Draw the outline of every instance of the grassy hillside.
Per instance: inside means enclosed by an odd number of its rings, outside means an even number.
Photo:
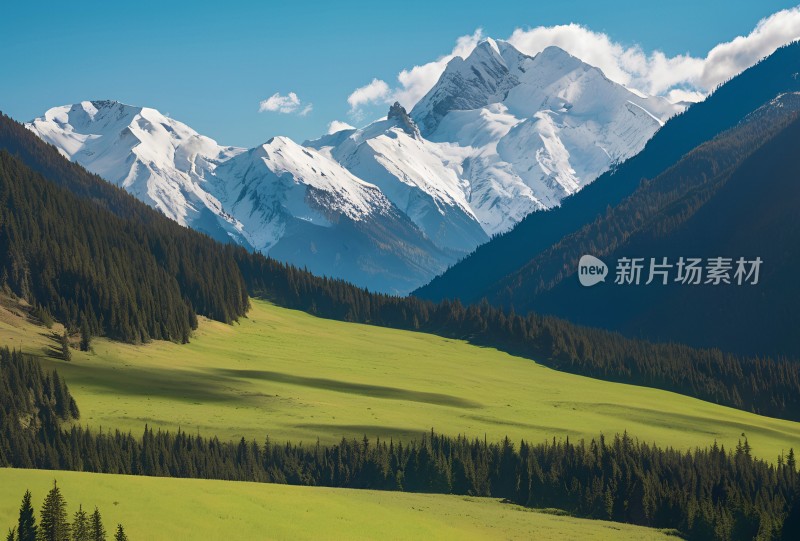
[[[215,539],[242,540],[265,539],[471,539],[566,539],[663,540],[669,536],[656,530],[623,524],[553,515],[503,503],[495,499],[355,490],[202,480],[154,478],[35,470],[0,469],[0,528],[3,532],[16,521],[21,496],[26,488],[32,490],[34,507],[38,510],[54,478],[58,481],[72,514],[80,503],[91,509],[98,505],[108,530],[121,521],[132,540]]]
[[[552,370],[525,359],[431,335],[325,320],[255,300],[249,317],[232,326],[204,319],[190,345],[155,342],[141,347],[96,339],[92,355],[74,351],[71,364],[50,357],[43,360],[64,376],[82,411],[81,423],[97,428],[121,428],[139,434],[144,424],[236,439],[242,436],[261,441],[268,433],[273,440],[337,442],[341,437],[377,436],[408,439],[434,427],[438,432],[454,435],[459,433],[496,440],[505,436],[537,442],[554,436],[589,437],[626,431],[646,440],[684,448],[709,446],[714,440],[732,448],[744,432],[758,455],[771,460],[790,448],[800,449],[800,424],[764,417],[659,390],[600,381]],[[52,346],[48,330],[34,325],[0,308],[0,343],[44,355]]]

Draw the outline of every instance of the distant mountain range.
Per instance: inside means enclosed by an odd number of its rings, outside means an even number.
[[[129,192],[176,221],[222,240],[234,242],[321,274],[345,279],[374,290],[403,294],[431,279],[494,235],[507,231],[532,211],[550,208],[640,150],[666,120],[684,108],[660,98],[641,96],[605,78],[601,71],[553,46],[532,58],[523,54],[507,43],[486,39],[465,59],[454,57],[430,92],[408,113],[397,103],[385,118],[358,130],[344,130],[300,145],[281,136],[250,150],[224,146],[151,108],[131,106],[112,101],[88,101],[51,109],[26,126],[69,158]]]
[[[797,75],[797,67],[800,63],[800,44],[794,43],[776,51],[772,55],[721,86],[704,101],[693,105],[684,113],[674,117],[649,140],[641,152],[605,173],[580,192],[564,199],[559,207],[545,212],[532,212],[513,228],[479,247],[471,254],[426,285],[415,291],[415,295],[432,300],[459,299],[463,302],[475,302],[487,295],[494,285],[520,268],[561,239],[591,222],[634,192],[643,179],[657,176],[694,148],[737,124],[750,113],[781,94],[800,91],[800,79]]]
[[[706,347],[719,347],[743,354],[800,355],[800,342],[795,327],[800,286],[795,276],[799,261],[794,247],[800,243],[798,160],[800,150],[800,84],[796,71],[800,61],[800,42],[785,47],[717,89],[705,102],[694,105],[656,134],[641,153],[600,178],[588,188],[565,200],[559,208],[531,214],[507,234],[497,237],[414,294],[432,299],[457,298],[468,304],[482,299],[524,313],[531,311],[564,317],[574,322],[621,331],[628,335]],[[710,258],[731,258],[727,284],[712,285],[704,274],[700,284],[686,285],[675,281],[679,258],[701,258],[704,267]],[[601,258],[611,267],[606,283],[587,288],[579,285],[578,260],[586,254]],[[615,263],[625,258],[641,258],[644,263],[641,285],[615,284]],[[734,276],[737,258],[763,261],[758,285],[738,285]],[[650,259],[671,264],[673,276],[664,285],[660,276],[647,286]]]

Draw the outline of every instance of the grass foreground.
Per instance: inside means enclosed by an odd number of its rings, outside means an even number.
[[[612,383],[552,370],[527,359],[433,335],[327,320],[254,299],[248,317],[231,326],[203,319],[190,344],[180,345],[162,341],[136,346],[96,338],[91,354],[74,351],[69,363],[45,355],[52,347],[48,330],[14,317],[6,307],[0,315],[0,343],[41,355],[46,366],[57,369],[66,380],[82,412],[80,423],[96,429],[121,429],[139,435],[144,426],[216,435],[223,439],[263,439],[268,434],[273,441],[335,442],[344,437],[376,437],[409,440],[434,427],[440,434],[484,437],[497,442],[505,436],[536,442],[555,437],[585,438],[627,432],[646,441],[679,448],[707,447],[716,441],[730,449],[746,435],[755,455],[773,461],[792,447],[800,451],[800,423],[769,418],[665,391],[631,385]]]
[[[80,503],[91,511],[96,505],[100,510],[107,530],[111,531],[121,522],[131,540],[217,539],[250,541],[265,539],[440,539],[635,540],[666,540],[668,535],[660,531],[632,525],[576,518],[532,510],[487,498],[293,486],[241,482],[143,477],[56,471],[4,469],[0,470],[0,532],[16,523],[21,496],[27,488],[33,493],[33,505],[38,511],[55,478],[68,504],[70,517]]]

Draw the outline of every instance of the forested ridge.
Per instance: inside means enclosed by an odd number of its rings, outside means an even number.
[[[0,350],[0,466],[143,475],[249,481],[496,497],[524,506],[562,509],[578,517],[598,518],[677,530],[691,540],[794,539],[799,504],[797,460],[792,449],[774,465],[754,457],[746,439],[730,450],[711,442],[709,449],[681,451],[641,442],[627,434],[576,442],[555,440],[539,443],[483,440],[439,435],[432,431],[411,442],[344,439],[338,444],[305,446],[265,441],[224,442],[214,437],[157,431],[146,427],[141,437],[115,432],[96,433],[74,425],[65,431],[59,421],[71,416],[55,414],[58,401],[44,390],[59,380],[56,372],[44,373],[34,359],[5,349]],[[16,395],[24,394],[29,385],[36,390],[32,403],[16,404]],[[64,401],[72,401],[68,389],[63,388]]]
[[[736,127],[693,150],[659,176],[644,182],[629,198],[531,260],[528,264],[492,288],[488,295],[491,303],[550,314],[581,324],[617,330],[629,336],[674,341],[701,347],[723,345],[728,351],[745,354],[800,356],[800,335],[796,332],[798,287],[795,275],[800,259],[797,252],[786,248],[800,244],[800,220],[796,211],[800,201],[800,186],[797,181],[800,144],[800,93],[782,95],[756,111]],[[759,257],[763,262],[757,286],[719,286],[703,284],[687,286],[676,281],[674,272],[667,284],[645,285],[650,257],[660,261],[664,256],[673,265],[682,257]],[[600,257],[611,266],[609,281],[613,278],[615,262],[624,257],[641,257],[646,264],[640,286],[616,286],[610,283],[587,291],[577,280],[578,261],[584,253]]]
[[[0,280],[0,287],[28,300],[41,313],[50,313],[72,330],[89,326],[90,332],[128,341],[144,341],[156,338],[185,341],[196,324],[196,313],[227,322],[246,314],[249,295],[266,297],[281,306],[303,310],[321,317],[426,332],[496,348],[536,360],[551,367],[593,377],[660,388],[767,415],[800,421],[800,362],[739,357],[711,349],[703,350],[672,344],[656,344],[628,339],[614,333],[578,326],[557,318],[509,313],[484,303],[465,307],[458,302],[434,302],[372,293],[340,280],[324,278],[231,245],[219,244],[206,236],[178,225],[100,178],[71,163],[16,122],[4,116],[0,118],[0,147],[14,151],[0,150]],[[31,170],[22,158],[33,161],[33,168],[54,176],[52,181]]]

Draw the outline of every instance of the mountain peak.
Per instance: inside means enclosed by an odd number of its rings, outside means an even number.
[[[399,102],[395,102],[390,108],[387,117],[388,120],[394,120],[401,129],[410,135],[417,138],[421,137],[420,134],[419,129],[414,121],[408,114],[406,110]]]
[[[534,57],[534,61],[537,64],[555,68],[560,73],[571,71],[577,69],[581,69],[585,70],[594,69],[600,71],[599,69],[589,65],[560,47],[551,45],[544,49]]]
[[[499,56],[501,52],[497,41],[490,37],[483,38],[477,45],[475,49],[482,49],[488,51],[494,51]]]

